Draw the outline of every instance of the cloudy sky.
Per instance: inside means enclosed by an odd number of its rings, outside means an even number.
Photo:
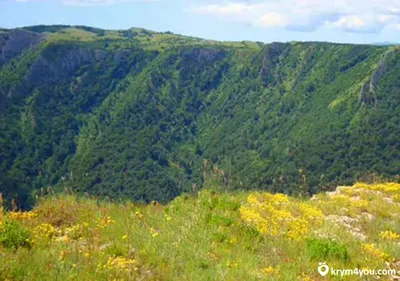
[[[246,0],[64,0],[0,0],[0,26],[8,28],[22,26],[42,24],[59,24],[86,25],[110,29],[125,29],[131,27],[142,27],[158,31],[170,31],[181,34],[219,40],[248,40],[268,42],[277,41],[325,41],[362,43],[385,42],[400,42],[400,0]]]

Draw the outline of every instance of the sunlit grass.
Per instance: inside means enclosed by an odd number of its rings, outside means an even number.
[[[0,280],[321,280],[317,271],[318,263],[324,261],[337,268],[385,268],[389,265],[394,268],[400,256],[400,219],[396,214],[400,213],[400,203],[390,199],[399,195],[399,184],[366,185],[357,184],[352,187],[341,188],[334,194],[322,194],[305,201],[277,194],[240,192],[236,193],[221,193],[205,189],[195,196],[182,195],[166,206],[157,204],[141,205],[129,202],[117,204],[69,195],[55,196],[42,199],[34,210],[24,213],[12,212],[0,215],[0,256],[3,261],[0,265]],[[12,233],[28,233],[30,237],[22,241],[17,234]],[[345,280],[359,280],[357,276],[350,276]],[[328,275],[324,280],[337,280]]]

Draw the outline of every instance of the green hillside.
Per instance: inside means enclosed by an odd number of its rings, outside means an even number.
[[[80,26],[37,26],[0,32],[0,190],[9,199],[16,196],[24,209],[32,203],[32,190],[53,185],[57,189],[70,188],[80,192],[147,202],[154,200],[165,202],[185,191],[201,188],[205,180],[215,180],[227,189],[246,188],[298,194],[313,194],[318,190],[378,177],[398,181],[400,168],[400,48],[396,47],[321,43],[291,43],[219,42],[135,28],[122,31],[110,31]]]

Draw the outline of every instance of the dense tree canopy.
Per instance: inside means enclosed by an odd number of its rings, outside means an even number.
[[[310,193],[339,184],[348,184],[375,174],[398,181],[400,165],[400,49],[395,47],[362,46],[324,43],[287,43],[217,42],[139,29],[108,31],[88,27],[50,26],[36,26],[18,30],[0,30],[0,137],[0,190],[9,198],[17,195],[24,207],[29,207],[32,190],[47,186],[68,187],[98,195],[129,198],[140,201],[166,201],[208,179],[220,180],[227,188],[253,188],[290,193]]]

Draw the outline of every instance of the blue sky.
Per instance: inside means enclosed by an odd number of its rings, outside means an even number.
[[[400,0],[337,0],[333,1],[315,0],[162,0],[0,0],[0,26],[8,28],[41,24],[57,24],[86,25],[109,29],[126,29],[132,27],[141,27],[158,31],[170,31],[181,34],[217,40],[232,40],[236,41],[247,40],[267,42],[278,41],[324,41],[361,43],[384,42],[400,42]]]

